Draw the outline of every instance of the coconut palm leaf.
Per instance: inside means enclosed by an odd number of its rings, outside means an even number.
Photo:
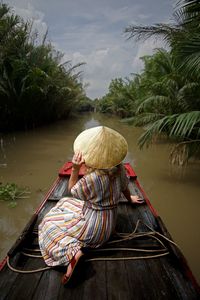
[[[193,27],[195,22],[198,26],[199,25],[200,19],[200,4],[199,0],[186,0],[182,1],[179,1],[177,4],[177,10],[175,13],[176,16],[180,18],[182,24],[185,26],[191,25],[191,23]]]
[[[144,100],[137,108],[136,112],[137,114],[141,112],[141,111],[145,111],[147,109],[151,107],[151,108],[156,109],[154,108],[158,106],[158,105],[160,106],[165,105],[170,102],[170,100],[168,96],[158,95],[154,95],[156,96],[151,96]]]
[[[173,15],[176,22],[175,24],[157,24],[150,26],[139,26],[131,25],[125,29],[125,33],[128,35],[128,39],[133,38],[137,40],[145,40],[151,37],[161,37],[165,41],[171,46],[172,50],[179,62],[181,68],[185,70],[186,74],[192,73],[199,77],[200,61],[200,26],[199,28],[200,20],[200,0],[183,0],[178,2],[176,9]]]
[[[148,125],[153,123],[158,120],[159,120],[165,116],[164,114],[155,113],[151,112],[153,113],[147,112],[149,113],[143,113],[139,115],[134,117],[133,120],[133,124],[136,126],[148,126]]]
[[[195,126],[200,125],[200,111],[191,111],[193,112],[184,113],[177,116],[176,120],[170,132],[170,136],[178,136],[183,138],[188,137],[190,136]],[[198,138],[198,136],[195,137]]]
[[[195,109],[198,109],[200,101],[200,97],[199,92],[200,88],[200,84],[196,82],[190,82],[183,85],[183,87],[178,90],[176,99],[179,106],[182,110],[182,112],[188,112]]]
[[[146,127],[146,131],[142,134],[138,141],[139,146],[141,149],[145,145],[148,147],[152,142],[154,136],[166,131],[169,128],[173,125],[176,119],[177,115],[178,114],[173,114],[175,115],[166,116],[158,120]]]
[[[134,124],[135,119],[135,115],[134,117],[124,118],[120,121],[123,123],[127,123],[131,125]]]
[[[173,39],[175,34],[178,34],[180,30],[178,26],[176,25],[169,24],[165,24],[159,23],[161,24],[157,24],[150,26],[139,26],[131,25],[124,29],[125,34],[128,36],[128,39],[134,38],[138,41],[143,40],[143,41],[148,39],[152,37],[157,37],[161,38],[168,44],[170,44]]]
[[[200,111],[196,111],[194,112],[186,113],[181,115],[175,114],[168,116],[166,116],[156,121],[148,126],[147,127],[145,133],[141,136],[139,140],[139,145],[141,149],[146,143],[146,147],[150,145],[153,139],[154,135],[156,135],[162,133],[166,133],[171,137],[175,137],[173,136],[179,137],[179,139],[190,137],[191,133],[196,129],[196,126],[200,127]],[[197,127],[195,139],[192,140],[198,139],[200,130]],[[169,128],[171,128],[170,132]]]
[[[157,58],[156,56],[156,61],[163,70],[164,75],[165,74],[169,74],[173,72],[176,68],[175,63],[175,61],[170,51],[166,51],[165,49],[161,48],[155,48],[156,53],[158,53]]]
[[[174,51],[177,55],[179,60],[181,61],[180,64],[181,69],[187,74],[190,73],[200,78],[199,70],[200,68],[200,33],[197,34],[193,33],[193,35],[189,36],[186,41],[185,39],[179,41],[179,42],[174,50]]]

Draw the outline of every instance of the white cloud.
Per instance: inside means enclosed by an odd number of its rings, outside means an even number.
[[[139,44],[136,55],[135,56],[132,63],[132,66],[135,71],[133,72],[138,73],[142,70],[143,66],[143,63],[141,59],[140,58],[146,55],[151,55],[155,52],[155,48],[166,48],[166,46],[162,40],[156,40],[153,38],[149,38],[149,39]]]
[[[10,1],[13,2],[12,6],[15,13],[21,17],[22,17],[24,21],[28,21],[32,22],[32,32],[33,32],[37,31],[39,35],[38,38],[38,42],[41,42],[48,28],[48,27],[45,21],[44,20],[44,13],[35,9],[30,3],[26,1],[22,1],[18,3],[13,3],[16,1]],[[23,5],[24,5],[24,7],[20,6]]]
[[[67,61],[71,59],[73,64],[75,64],[81,61],[86,63],[86,65],[82,67],[84,71],[84,82],[89,84],[87,91],[89,96],[93,98],[101,96],[106,93],[109,84],[111,80],[117,77],[127,76],[132,71],[134,70],[130,69],[131,61],[131,57],[127,52],[126,48],[120,47],[120,45],[114,45],[110,48],[103,48],[95,49],[87,53],[76,52],[72,53],[65,54],[63,60]],[[127,71],[127,65],[129,68],[129,71]]]
[[[155,47],[160,47],[159,43],[155,44],[153,41],[149,40],[141,44],[137,44],[133,41],[127,42],[122,33],[126,26],[133,24],[141,24],[145,21],[148,25],[167,18],[166,7],[171,6],[171,0],[167,0],[161,3],[159,0],[152,0],[151,3],[147,0],[125,0],[122,2],[118,0],[78,0],[74,1],[58,0],[49,0],[45,2],[44,0],[7,0],[8,3],[15,8],[16,13],[26,19],[32,19],[34,22],[34,28],[39,30],[42,37],[46,31],[48,23],[49,31],[49,36],[55,48],[65,54],[62,61],[71,61],[72,65],[82,62],[87,64],[81,67],[84,72],[83,79],[85,83],[90,83],[87,88],[88,96],[92,98],[103,96],[107,91],[108,86],[111,80],[118,77],[125,77],[134,72],[139,72],[142,68],[142,63],[139,57],[148,54],[152,54]]]
[[[133,3],[132,7],[124,6],[119,8],[113,9],[115,8],[111,7],[103,12],[103,14],[109,23],[114,23],[122,21],[125,22],[125,21],[129,22],[135,18],[139,18],[137,17],[141,14],[138,13],[141,11],[141,6],[137,4]],[[134,20],[133,23],[135,23]],[[148,17],[147,15],[146,17]]]

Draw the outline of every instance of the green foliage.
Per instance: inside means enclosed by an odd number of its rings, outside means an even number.
[[[70,61],[61,64],[63,55],[55,50],[51,44],[45,42],[46,34],[41,45],[37,40],[37,35],[31,33],[32,24],[28,22],[26,24],[23,20],[11,13],[7,5],[0,3],[0,38],[1,42],[0,47],[0,129],[3,130],[34,127],[47,122],[67,117],[70,112],[76,108],[85,96],[82,84],[80,80],[81,71],[75,72],[82,64],[80,63],[76,65],[72,66]]]
[[[124,79],[121,78],[112,80],[109,87],[109,92],[101,99],[97,103],[97,109],[104,113],[111,113],[116,114],[124,118],[123,121],[136,126],[144,126],[145,131],[141,136],[138,143],[140,147],[148,146],[161,136],[173,140],[174,146],[170,155],[171,162],[183,165],[187,162],[190,157],[199,157],[200,153],[200,55],[200,2],[196,0],[182,0],[177,2],[177,6],[173,15],[175,22],[174,24],[157,24],[149,26],[143,26],[131,25],[124,30],[129,39],[143,40],[153,37],[158,37],[163,39],[167,43],[171,50],[157,49],[152,56],[145,56],[141,58],[144,64],[144,68],[141,74],[134,74],[133,77]]]
[[[111,81],[108,94],[106,95],[99,101],[97,109],[101,112],[104,113],[112,113],[118,115],[123,118],[126,118],[134,114],[135,108],[135,103],[138,96],[138,92],[136,83],[133,81],[127,78],[124,80],[120,78]]]
[[[171,162],[183,165],[187,163],[189,158],[194,156],[199,158],[200,152],[200,75],[199,71],[200,67],[200,3],[196,0],[182,0],[177,3],[176,9],[173,15],[176,23],[172,24],[157,24],[150,26],[142,26],[132,25],[126,28],[125,31],[129,39],[143,40],[153,37],[158,37],[163,39],[170,48],[169,52],[163,49],[156,49],[152,56],[145,56],[141,58],[144,64],[144,68],[141,74],[137,74],[133,78],[126,81],[122,79],[112,81],[107,95],[101,99],[99,106],[101,111],[105,112],[110,111],[117,114],[118,110],[124,109],[123,116],[125,121],[136,126],[144,126],[145,130],[138,142],[140,147],[148,146],[162,136],[172,140],[174,145],[170,155]]]
[[[179,66],[174,58],[174,54],[163,50],[158,50],[153,56],[148,58],[143,74],[140,76],[144,79],[148,86],[148,97],[144,98],[138,105],[134,119],[133,124],[137,126],[145,126],[145,131],[140,138],[138,143],[141,148],[145,145],[148,146],[160,135],[164,134],[174,142],[176,143],[171,153],[170,158],[171,162],[180,164],[182,165],[188,162],[189,158],[200,153],[200,143],[199,145],[200,132],[199,128],[200,122],[200,83],[198,79],[191,75],[185,75],[185,73],[180,71]]]
[[[26,196],[30,193],[27,188],[22,188],[18,187],[15,183],[8,183],[4,185],[0,184],[0,201],[8,201],[10,207],[15,207],[17,204],[17,200],[20,199],[25,198],[29,198]]]
[[[95,105],[94,101],[87,97],[83,97],[79,103],[79,105],[76,110],[79,112],[85,112],[94,111],[95,109]]]

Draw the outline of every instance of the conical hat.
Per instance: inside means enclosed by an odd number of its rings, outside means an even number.
[[[89,167],[100,169],[108,169],[120,164],[125,157],[127,153],[128,147],[127,143],[123,136],[116,131],[110,128],[103,126],[100,126],[88,129],[80,133],[77,137],[74,142],[74,152],[81,151],[84,159],[85,159],[85,164]]]

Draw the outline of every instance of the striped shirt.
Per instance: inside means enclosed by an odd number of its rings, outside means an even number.
[[[75,184],[71,190],[72,196],[63,198],[46,214],[39,226],[39,245],[44,259],[47,265],[52,266],[63,265],[67,266],[72,259],[82,247],[88,247],[95,248],[100,246],[109,239],[115,227],[117,215],[117,204],[121,196],[121,192],[126,189],[128,182],[123,166],[119,166],[119,172],[116,173],[116,176],[110,176],[106,174],[101,175],[96,171],[86,175]]]

